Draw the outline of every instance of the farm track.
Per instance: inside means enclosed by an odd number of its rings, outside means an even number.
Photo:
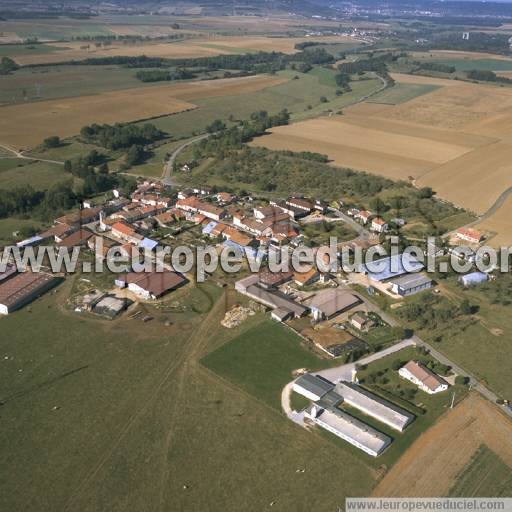
[[[0,148],[12,154],[12,157],[7,156],[3,158],[15,158],[34,161],[50,163],[60,165],[64,165],[64,162],[55,160],[33,157],[25,155],[24,153],[16,150],[10,146],[4,144],[0,144]]]

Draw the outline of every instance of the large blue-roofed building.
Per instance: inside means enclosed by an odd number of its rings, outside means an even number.
[[[419,272],[424,268],[424,264],[418,260],[411,253],[403,253],[401,254],[395,255],[369,263],[361,265],[360,272],[367,274],[369,279],[379,282],[394,278],[410,273]]]

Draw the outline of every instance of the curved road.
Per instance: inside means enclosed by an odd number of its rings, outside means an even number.
[[[181,152],[188,147],[199,141],[206,139],[212,135],[211,133],[207,133],[196,137],[188,141],[177,148],[171,155],[169,159],[164,166],[164,169],[161,177],[161,181],[168,186],[173,186],[174,184],[171,175],[176,159]]]

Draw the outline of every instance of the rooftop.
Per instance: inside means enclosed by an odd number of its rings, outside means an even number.
[[[409,253],[404,253],[395,255],[362,265],[359,270],[364,273],[367,273],[369,278],[375,281],[383,281],[394,277],[398,277],[404,274],[417,272],[423,269],[424,265]]]
[[[397,430],[401,431],[414,419],[414,415],[388,401],[383,399],[359,386],[348,382],[341,382],[336,385],[336,392],[339,393],[348,404],[362,411]]]
[[[399,278],[392,280],[391,283],[400,287],[404,289],[412,289],[432,282],[432,279],[427,276],[426,274],[422,273],[416,273],[414,274],[409,274]]]
[[[334,384],[316,375],[307,373],[296,379],[295,383],[303,388],[308,391],[318,396],[322,397],[334,389]]]
[[[415,377],[419,380],[428,388],[434,392],[440,385],[446,384],[446,381],[437,375],[426,367],[421,363],[414,361],[410,361],[405,364],[403,368],[407,370]]]

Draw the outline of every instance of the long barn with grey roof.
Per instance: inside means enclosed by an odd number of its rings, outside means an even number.
[[[383,399],[359,386],[348,382],[341,382],[336,385],[335,392],[342,396],[345,403],[372,417],[394,429],[401,432],[414,420],[415,416],[407,411],[384,399]]]

